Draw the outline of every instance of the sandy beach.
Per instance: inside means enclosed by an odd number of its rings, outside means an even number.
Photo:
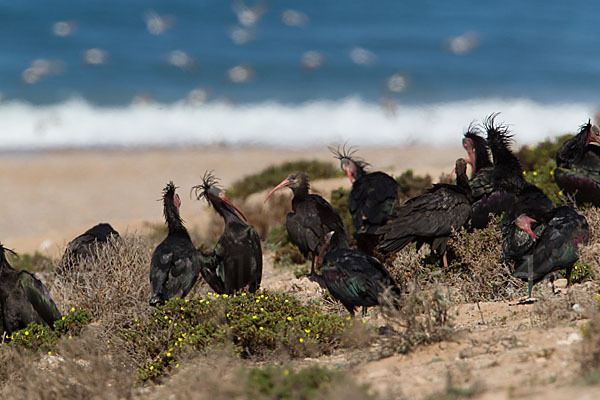
[[[32,153],[6,154],[0,155],[0,184],[6,197],[0,228],[0,241],[19,252],[33,252],[37,250],[50,255],[59,255],[66,242],[95,224],[103,221],[110,222],[120,232],[143,230],[146,222],[159,223],[163,222],[161,206],[157,200],[166,182],[172,179],[179,188],[183,202],[182,214],[189,227],[202,231],[208,220],[207,206],[189,198],[189,190],[206,170],[214,170],[224,188],[246,175],[257,172],[269,165],[297,159],[316,159],[337,162],[326,148],[306,149],[302,150],[218,148],[199,148],[195,149],[170,149],[76,150]],[[418,174],[429,174],[435,179],[443,172],[449,173],[457,157],[462,157],[464,152],[459,146],[455,148],[416,147],[400,148],[362,148],[358,154],[372,164],[372,169],[383,170],[396,175],[409,168]],[[319,191],[319,181],[312,186]]]

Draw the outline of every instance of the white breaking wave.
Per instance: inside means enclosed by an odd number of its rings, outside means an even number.
[[[401,146],[411,144],[460,145],[461,135],[472,120],[479,121],[493,112],[502,112],[497,120],[508,123],[519,144],[534,143],[549,137],[576,131],[579,126],[595,115],[595,105],[579,103],[541,104],[525,99],[486,99],[419,105],[396,105],[394,113],[384,110],[379,104],[366,102],[357,97],[336,101],[321,100],[297,105],[290,105],[268,102],[235,106],[226,103],[216,102],[193,106],[182,103],[145,105],[141,104],[113,108],[93,106],[82,100],[71,100],[57,105],[37,106],[21,102],[0,102],[0,150],[32,150],[64,148],[140,146],[218,145],[241,146],[308,147],[349,141],[352,145],[375,146]]]

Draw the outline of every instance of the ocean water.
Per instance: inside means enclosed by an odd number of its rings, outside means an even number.
[[[198,145],[246,145],[304,147],[349,141],[355,145],[458,144],[465,127],[493,112],[502,112],[500,119],[508,123],[521,144],[568,132],[573,132],[599,109],[600,55],[599,22],[600,2],[587,0],[565,2],[475,1],[325,1],[321,0],[253,2],[215,0],[211,1],[105,0],[35,2],[18,0],[0,0],[0,150],[87,147]]]

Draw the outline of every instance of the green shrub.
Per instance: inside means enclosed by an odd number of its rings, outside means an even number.
[[[303,399],[328,398],[333,394],[342,392],[352,393],[358,398],[368,399],[373,397],[368,392],[368,385],[359,385],[352,379],[339,372],[330,370],[317,366],[311,366],[297,371],[284,367],[273,367],[248,369],[243,372],[248,382],[247,386],[248,398],[257,399],[278,399],[282,400]]]
[[[405,171],[399,176],[396,179],[399,185],[399,198],[401,201],[412,198],[421,194],[432,186],[432,178],[428,175],[424,176],[414,175],[413,171],[409,169]]]
[[[529,183],[539,187],[554,204],[561,204],[563,201],[560,196],[561,195],[560,190],[554,179],[554,169],[556,168],[556,164],[554,160],[548,160],[545,164],[539,165],[537,169],[524,171],[525,180]]]
[[[534,171],[539,169],[546,165],[549,161],[553,161],[557,152],[564,143],[574,135],[566,134],[552,139],[547,139],[533,146],[523,146],[517,153],[518,158],[519,158],[524,169],[530,171]]]
[[[278,184],[290,174],[298,171],[302,171],[308,174],[311,180],[334,178],[341,174],[338,170],[332,163],[315,160],[298,160],[300,161],[288,162],[273,166],[269,166],[259,173],[247,176],[242,179],[235,182],[227,191],[227,196],[232,199],[235,198],[245,198],[251,194],[266,189],[271,188]]]
[[[276,350],[283,349],[293,356],[317,355],[329,352],[340,344],[341,334],[346,328],[347,320],[337,315],[323,315],[318,305],[304,305],[298,300],[289,295],[264,291],[260,293],[232,296],[211,294],[205,299],[173,299],[160,306],[144,321],[135,321],[128,327],[119,330],[118,335],[129,348],[130,353],[143,354],[145,358],[138,371],[138,378],[144,380],[155,378],[161,375],[173,365],[177,366],[178,357],[185,351],[205,349],[212,345],[225,344],[233,345],[234,351],[240,355],[264,357]]]
[[[16,255],[9,252],[8,257],[9,261],[13,268],[20,270],[25,270],[31,272],[52,272],[56,270],[56,266],[51,258],[44,255],[36,251],[33,255],[26,253]]]
[[[13,347],[19,347],[31,350],[42,350],[47,351],[55,348],[59,338],[66,336],[79,335],[83,327],[92,322],[92,314],[87,310],[76,310],[74,307],[69,315],[63,316],[61,320],[55,321],[54,325],[55,329],[53,331],[50,327],[40,325],[34,322],[30,323],[26,328],[12,333],[10,337],[10,345]]]
[[[356,230],[354,225],[352,219],[348,206],[348,201],[350,190],[346,189],[342,187],[339,188],[331,191],[331,198],[330,202],[333,208],[340,216],[342,220],[347,234],[350,238],[355,234]]]

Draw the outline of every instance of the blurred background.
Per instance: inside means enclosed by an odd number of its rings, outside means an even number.
[[[519,143],[528,143],[575,130],[593,116],[598,105],[597,84],[600,80],[599,1],[577,0],[567,2],[415,1],[384,0],[378,1],[209,1],[107,0],[34,2],[1,0],[0,11],[0,150],[97,147],[206,145],[308,147],[345,141],[364,146],[400,146],[410,144],[456,145],[468,124],[493,112],[502,112],[501,119],[510,124]]]

